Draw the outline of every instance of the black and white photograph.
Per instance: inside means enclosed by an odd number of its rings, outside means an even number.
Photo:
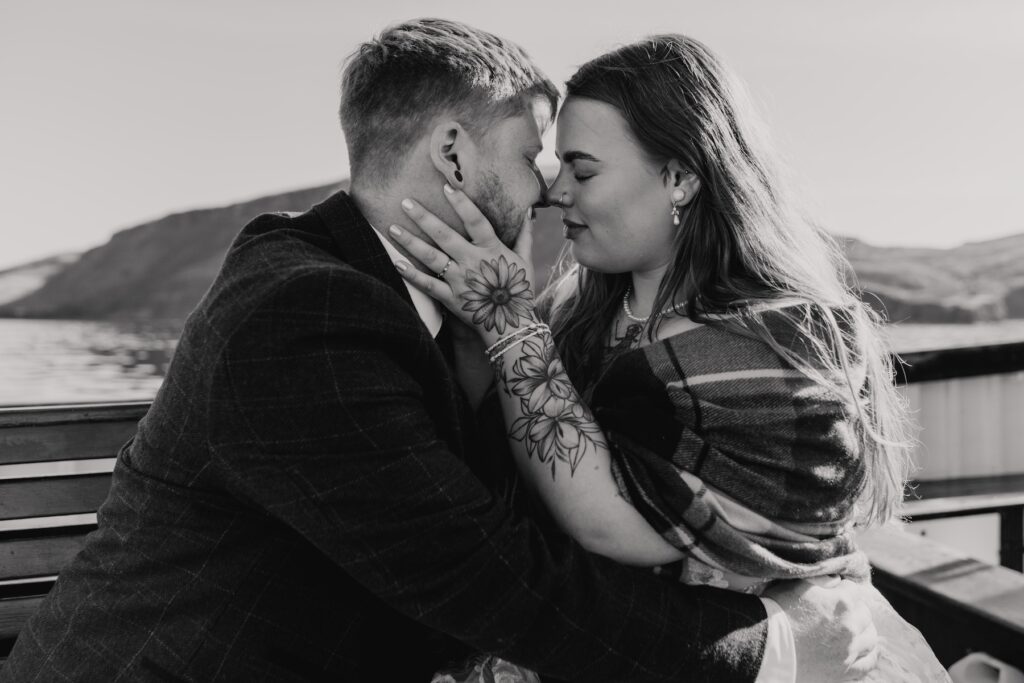
[[[222,681],[397,683],[715,682],[734,683],[1024,683],[1024,76],[1024,4],[1013,0],[540,2],[273,0],[3,0],[0,16],[0,683]]]

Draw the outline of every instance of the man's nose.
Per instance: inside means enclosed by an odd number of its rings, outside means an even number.
[[[540,192],[539,195],[539,199],[533,206],[533,208],[544,208],[551,205],[548,199],[548,187],[545,179],[539,168],[534,167],[534,173],[538,182]]]

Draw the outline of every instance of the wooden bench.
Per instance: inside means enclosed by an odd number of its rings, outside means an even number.
[[[59,571],[80,550],[86,535],[96,527],[96,510],[106,497],[116,453],[134,432],[138,421],[145,413],[150,404],[143,402],[84,406],[46,406],[34,408],[0,409],[0,661],[8,655],[20,630],[52,586]]]
[[[859,542],[871,560],[874,583],[901,615],[921,631],[943,665],[947,667],[972,651],[982,651],[1024,670],[1024,574],[1002,567],[986,564],[928,539],[894,527],[887,527],[862,533]]]
[[[921,631],[942,663],[947,667],[973,650],[983,651],[1024,670],[1024,522],[1024,475],[1014,474],[995,477],[961,478],[918,482],[905,503],[905,518],[910,522],[997,513],[999,517],[1000,566],[992,566],[916,534],[895,527],[870,531],[861,535],[860,544],[870,557],[875,584],[901,615]]]
[[[101,405],[0,409],[0,662],[9,652],[20,630],[52,585],[61,568],[78,552],[87,533],[96,527],[95,512],[106,496],[116,453],[149,407],[147,402]],[[906,619],[922,630],[946,666],[970,650],[981,649],[1024,669],[1024,575],[969,559],[930,540],[887,529],[866,533],[862,540],[876,570],[876,583]],[[1022,501],[1014,489],[1024,477],[983,482],[923,483],[916,489],[923,499],[910,502],[908,513],[915,519],[997,511],[1019,521]],[[1004,554],[1004,563],[1012,560],[1013,548]]]

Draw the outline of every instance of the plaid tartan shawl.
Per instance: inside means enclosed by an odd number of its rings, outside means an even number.
[[[688,554],[686,560],[657,569],[687,583],[712,585],[757,593],[771,580],[837,574],[864,580],[870,570],[865,556],[856,549],[852,532],[852,509],[865,475],[855,432],[853,403],[797,371],[761,340],[706,325],[622,354],[612,361],[593,388],[591,404],[612,448],[612,470],[622,493],[668,541]]]

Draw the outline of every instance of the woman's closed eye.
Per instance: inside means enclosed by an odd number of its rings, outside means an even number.
[[[567,151],[564,156],[556,152],[556,157],[560,162],[559,174],[568,166],[571,173],[575,181],[579,183],[584,183],[598,174],[591,168],[599,162],[597,158],[590,154],[580,151]]]
[[[586,168],[587,164],[572,163],[571,170],[573,176],[576,181],[582,183],[592,178],[596,175],[596,172],[590,168]]]

